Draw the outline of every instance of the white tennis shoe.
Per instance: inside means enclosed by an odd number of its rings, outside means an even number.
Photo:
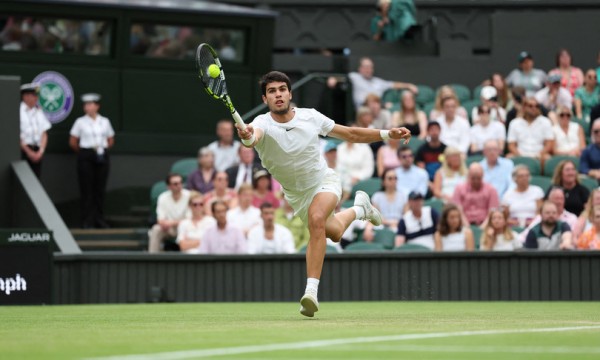
[[[382,217],[378,209],[377,209],[370,203],[370,198],[366,192],[358,190],[355,195],[354,206],[362,207],[365,213],[365,217],[359,220],[367,220],[376,226],[381,225],[382,221]]]
[[[310,317],[314,317],[314,313],[319,310],[319,304],[317,298],[317,293],[309,290],[308,289],[302,298],[301,298],[300,302],[301,304],[300,313],[305,316]]]

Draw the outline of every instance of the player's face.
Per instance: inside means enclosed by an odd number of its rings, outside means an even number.
[[[273,82],[266,85],[266,95],[263,95],[263,101],[268,107],[271,112],[278,115],[284,115],[289,112],[292,95],[285,82]]]

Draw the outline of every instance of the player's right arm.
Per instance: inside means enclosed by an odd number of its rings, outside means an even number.
[[[246,125],[246,129],[243,131],[237,123],[235,125],[237,129],[238,135],[242,140],[242,144],[247,147],[253,147],[259,142],[262,137],[264,133],[262,129],[258,128],[254,129],[254,127],[250,124]]]

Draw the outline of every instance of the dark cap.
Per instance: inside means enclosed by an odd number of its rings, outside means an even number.
[[[529,52],[525,51],[520,51],[518,59],[519,59],[519,63],[523,62],[526,59],[533,59],[532,55]]]
[[[424,196],[419,192],[415,191],[411,191],[409,194],[408,198],[409,200],[413,200],[424,199]]]

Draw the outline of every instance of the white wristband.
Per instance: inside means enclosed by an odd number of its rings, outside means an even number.
[[[388,130],[380,130],[380,135],[383,141],[389,140],[390,138],[390,131]]]
[[[252,136],[248,139],[241,139],[241,142],[246,146],[250,146],[254,143],[256,139],[254,134],[252,134]]]

